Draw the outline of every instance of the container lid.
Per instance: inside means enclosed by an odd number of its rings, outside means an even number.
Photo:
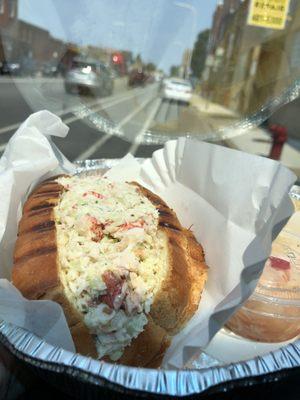
[[[295,207],[295,212],[290,219],[284,228],[273,243],[271,255],[268,259],[255,291],[254,298],[260,295],[274,298],[274,300],[278,299],[295,300],[300,302],[300,200],[292,196],[292,200]]]

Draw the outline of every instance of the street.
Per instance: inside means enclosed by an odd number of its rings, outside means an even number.
[[[174,134],[200,132],[206,134],[213,129],[210,119],[193,107],[171,100],[163,100],[160,95],[158,83],[149,84],[144,87],[128,88],[126,78],[119,78],[115,80],[114,91],[112,95],[108,97],[96,98],[90,95],[67,94],[64,89],[64,83],[62,78],[18,78],[13,82],[10,78],[0,77],[0,152],[4,151],[7,141],[29,114],[42,109],[47,109],[60,116],[70,129],[67,137],[63,139],[55,138],[53,139],[65,156],[72,160],[121,157],[130,152],[138,157],[146,157],[162,145],[166,134],[171,138]]]
[[[70,129],[66,138],[52,138],[55,143],[66,157],[72,161],[88,159],[111,158],[121,158],[129,152],[138,157],[150,157],[154,151],[162,146],[165,141],[183,135],[196,136],[200,139],[208,140],[250,153],[268,156],[270,152],[271,142],[269,134],[259,127],[246,130],[232,127],[239,119],[237,115],[217,104],[209,102],[194,93],[189,106],[173,100],[166,100],[162,98],[158,83],[149,84],[142,87],[128,88],[126,78],[115,78],[113,94],[105,97],[96,97],[92,95],[66,94],[63,78],[17,78],[14,82],[9,78],[0,76],[0,155],[2,154],[9,139],[21,124],[32,112],[45,109],[57,114]],[[281,161],[299,176],[300,172],[299,155],[299,140],[290,137],[282,154]]]

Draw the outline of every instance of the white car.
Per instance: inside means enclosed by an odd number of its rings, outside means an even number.
[[[165,79],[163,82],[162,93],[162,98],[164,99],[180,101],[189,104],[190,100],[192,96],[192,86],[190,82],[186,80],[178,78],[168,78],[170,79]]]

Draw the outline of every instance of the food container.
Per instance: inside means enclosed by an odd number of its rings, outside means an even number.
[[[200,395],[210,395],[225,392],[238,387],[252,387],[266,383],[276,383],[296,375],[300,364],[300,341],[295,341],[278,349],[250,359],[249,358],[229,363],[214,359],[205,352],[201,353],[191,364],[180,370],[149,370],[141,368],[130,368],[104,363],[73,353],[52,345],[28,331],[7,322],[0,321],[0,342],[9,352],[12,358],[20,364],[21,368],[37,375],[57,389],[75,397],[92,399],[100,396],[116,398],[163,398],[182,398],[188,395],[190,399]],[[93,160],[77,163],[77,172],[82,172],[88,170],[100,169],[104,172],[118,163],[120,160]],[[292,193],[300,196],[300,189],[294,185]]]
[[[206,259],[211,267],[207,290],[202,299],[202,309],[191,322],[172,342],[161,369],[152,370],[107,363],[76,354],[62,311],[55,302],[25,301],[5,277],[9,278],[10,256],[15,242],[17,215],[21,210],[20,206],[36,180],[64,172],[69,173],[106,169],[113,166],[113,160],[92,160],[80,163],[76,169],[47,138],[51,133],[65,137],[67,129],[52,113],[42,111],[29,117],[13,137],[1,161],[10,173],[2,175],[3,195],[3,224],[5,228],[2,243],[3,278],[0,287],[2,291],[2,321],[0,325],[0,341],[16,358],[55,385],[83,398],[94,398],[92,392],[102,396],[119,393],[159,396],[190,396],[209,390],[219,390],[221,384],[227,385],[223,390],[234,381],[245,378],[250,385],[255,377],[274,373],[276,379],[288,370],[300,366],[300,355],[299,342],[293,343],[260,359],[238,362],[233,365],[209,361],[203,358],[205,347],[233,312],[251,294],[270,251],[272,235],[280,229],[293,211],[287,191],[296,177],[278,163],[210,144],[184,139],[169,142],[141,165],[131,155],[117,162],[118,167],[108,170],[108,177],[131,180],[139,178],[157,194],[161,194],[179,214],[185,227],[193,225],[195,234],[199,229],[199,239],[206,251]],[[201,367],[187,364],[198,356],[202,359]],[[247,184],[243,185],[250,163],[254,163]],[[228,174],[239,170],[234,179],[228,179]],[[23,151],[25,138],[31,153]],[[195,169],[195,161],[199,158],[199,166]],[[6,224],[6,216],[10,218],[10,223]],[[249,358],[257,356],[254,351]],[[244,202],[251,197],[254,201]],[[216,234],[220,240],[216,244]]]
[[[254,293],[249,299],[233,317],[227,322],[227,326],[235,333],[247,338],[258,341],[269,342],[280,342],[289,340],[295,338],[300,335],[300,202],[295,192],[292,197],[295,208],[295,212],[273,244],[271,255],[267,261],[262,275],[256,288]]]

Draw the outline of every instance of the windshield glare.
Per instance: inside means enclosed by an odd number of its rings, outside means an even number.
[[[0,129],[0,151],[3,152],[10,137],[16,128],[31,113],[45,108],[59,116],[71,126],[67,140],[53,139],[65,155],[72,160],[84,158],[121,157],[129,151],[140,157],[147,157],[169,140],[187,136],[266,156],[271,156],[273,141],[279,126],[289,132],[284,147],[285,151],[280,151],[283,162],[298,174],[300,169],[299,139],[300,125],[299,110],[300,50],[300,3],[295,0],[270,1],[272,12],[259,7],[260,2],[249,0],[168,1],[98,0],[71,2],[67,0],[0,0],[0,113],[2,117]]]

